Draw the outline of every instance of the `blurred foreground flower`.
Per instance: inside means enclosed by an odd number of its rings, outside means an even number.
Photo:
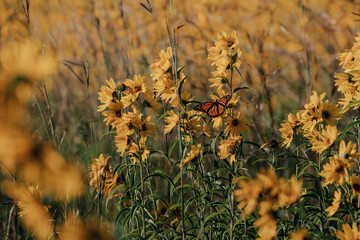
[[[42,200],[42,194],[39,192],[38,187],[33,187],[31,186],[27,188],[17,183],[9,181],[3,181],[1,185],[3,192],[15,200],[20,209],[19,214],[22,220],[27,227],[34,232],[38,239],[49,239],[53,232],[53,221],[47,207],[43,205]]]

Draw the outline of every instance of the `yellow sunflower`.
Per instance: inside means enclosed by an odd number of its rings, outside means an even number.
[[[166,125],[164,129],[164,133],[166,134],[170,132],[171,132],[172,129],[177,126],[178,122],[179,119],[177,114],[176,113],[172,111],[168,111],[168,113],[169,115],[165,117],[165,121]]]
[[[334,75],[335,79],[335,86],[338,86],[338,91],[342,92],[340,93],[351,92],[355,92],[357,89],[355,85],[354,86],[355,81],[351,80],[353,79],[353,75],[346,73],[337,73]]]
[[[135,127],[139,130],[140,136],[145,140],[146,140],[148,136],[155,137],[155,132],[157,128],[154,123],[150,122],[151,118],[151,116],[148,116],[147,118],[143,120],[139,118],[136,122],[135,120],[134,127]]]
[[[186,158],[183,159],[181,164],[180,167],[182,167],[187,163],[191,161],[199,155],[201,147],[201,144],[197,144],[199,145],[192,145],[191,148],[190,152],[188,152]]]
[[[349,141],[347,145],[343,139],[340,143],[339,151],[339,155],[340,157],[349,161],[352,161],[354,157],[355,158],[360,158],[360,153],[356,151],[356,144]]]
[[[320,105],[322,119],[326,121],[329,125],[334,125],[334,121],[337,120],[341,119],[343,115],[340,108],[339,109],[337,104],[333,104],[326,100],[325,102],[321,102]]]
[[[336,155],[332,157],[330,157],[329,163],[327,163],[323,165],[323,170],[318,174],[321,176],[325,178],[325,179],[322,185],[325,186],[329,184],[335,183],[338,185],[343,185],[345,181],[346,175],[347,177],[348,173],[347,165]]]
[[[282,143],[282,146],[286,146],[286,148],[289,148],[290,145],[293,140],[294,135],[294,131],[291,125],[291,123],[287,122],[279,124],[283,127],[278,130],[281,132],[281,138],[285,139],[284,140]]]
[[[218,146],[219,150],[218,155],[220,158],[220,159],[224,159],[230,156],[230,163],[235,162],[236,158],[236,154],[238,153],[240,144],[242,139],[242,137],[240,136],[230,136],[229,138],[224,140],[220,141],[220,145]]]
[[[123,113],[124,108],[122,102],[112,102],[107,106],[108,110],[103,112],[102,111],[102,115],[106,117],[103,121],[107,124],[105,125],[113,125],[113,122],[114,123],[122,119]]]
[[[161,104],[157,102],[157,98],[152,94],[150,90],[149,90],[144,93],[144,100],[143,104],[145,108],[146,107],[152,109],[154,113],[157,113],[157,110],[161,108],[162,106]]]
[[[114,93],[116,93],[116,89],[117,85],[111,77],[110,79],[106,80],[106,82],[108,85],[109,86],[102,85],[100,88],[100,92],[98,93],[99,97],[98,98],[102,104],[98,106],[98,110],[97,111],[101,112],[105,110],[111,102],[116,102],[116,99],[114,99]]]
[[[94,186],[98,189],[100,185],[105,184],[103,183],[106,173],[106,169],[108,165],[108,160],[110,157],[105,158],[103,154],[100,154],[98,158],[93,159],[93,163],[89,165],[90,171],[89,175],[90,177],[90,186]]]
[[[153,71],[150,75],[153,79],[154,80],[158,80],[160,76],[167,72],[171,67],[172,50],[169,46],[166,50],[161,50],[159,54],[160,59],[155,60],[153,64],[150,65],[150,67]]]
[[[354,222],[351,229],[350,224],[344,223],[342,226],[342,230],[343,231],[339,230],[336,231],[336,235],[339,239],[340,240],[356,240],[360,238],[360,232],[357,226],[356,222]]]
[[[138,97],[140,93],[145,93],[146,91],[146,87],[143,80],[146,78],[139,75],[134,75],[134,76],[133,80],[129,79],[127,79],[124,83],[126,87],[126,88],[125,92],[124,92],[131,102],[135,102]]]
[[[240,135],[241,132],[245,130],[249,130],[248,123],[249,122],[245,120],[245,116],[241,116],[240,112],[234,112],[234,113],[233,117],[228,117],[226,120],[226,127],[224,131],[224,132],[226,135],[235,136]]]
[[[333,203],[332,201],[332,206],[330,206],[326,209],[326,213],[327,211],[329,216],[333,216],[338,210],[340,206],[341,202],[341,190],[339,189],[340,190],[335,191],[334,196]]]
[[[338,135],[338,131],[336,126],[332,126],[328,125],[327,127],[320,132],[318,132],[316,133],[316,137],[314,137],[309,140],[312,145],[313,145],[312,150],[318,153],[322,153],[323,152],[331,146],[335,141]]]

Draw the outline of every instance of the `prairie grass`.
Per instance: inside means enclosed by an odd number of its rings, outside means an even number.
[[[65,240],[118,239],[360,239],[358,224],[360,211],[359,129],[360,83],[360,36],[357,32],[360,15],[357,1],[289,1],[285,0],[223,1],[210,0],[186,1],[163,0],[61,1],[2,0],[0,6],[0,239],[61,239]]]

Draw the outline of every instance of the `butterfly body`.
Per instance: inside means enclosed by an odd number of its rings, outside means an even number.
[[[195,106],[194,109],[195,110],[205,112],[209,117],[214,118],[219,116],[223,114],[225,110],[227,104],[230,100],[231,99],[231,95],[227,95],[223,97],[211,102],[206,102]]]

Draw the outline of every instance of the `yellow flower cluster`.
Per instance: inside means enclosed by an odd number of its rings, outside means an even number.
[[[90,171],[89,173],[90,177],[90,186],[94,186],[97,191],[97,192],[101,192],[101,196],[104,198],[108,197],[110,195],[110,199],[114,196],[110,194],[114,188],[118,186],[123,183],[123,182],[117,172],[114,173],[110,164],[109,166],[108,160],[110,157],[105,158],[103,154],[100,154],[99,158],[95,159],[93,159],[93,163],[89,165]],[[114,195],[119,197],[119,194]]]
[[[338,133],[337,128],[335,125],[335,121],[341,119],[342,117],[341,109],[335,104],[330,103],[329,100],[323,101],[327,93],[322,93],[320,96],[314,91],[312,96],[310,98],[310,103],[304,105],[305,110],[301,110],[295,115],[290,113],[288,116],[288,120],[281,124],[281,136],[284,140],[282,144],[288,148],[293,140],[295,134],[300,133],[309,140],[312,145],[312,150],[318,153],[322,153],[332,145],[337,137]]]
[[[105,119],[106,124],[116,128],[116,133],[115,140],[118,152],[120,152],[122,156],[126,153],[130,155],[134,162],[141,160],[146,160],[149,152],[145,145],[148,136],[154,137],[156,128],[155,124],[151,122],[151,115],[145,118],[143,114],[147,108],[156,113],[161,106],[156,99],[147,88],[144,82],[144,77],[135,75],[133,80],[128,79],[122,83],[115,83],[112,78],[106,81],[108,86],[101,86],[98,98],[102,104],[98,106],[98,111],[101,112]]]
[[[51,144],[41,142],[36,134],[32,135],[29,129],[24,124],[27,115],[26,108],[27,104],[33,99],[36,87],[45,78],[55,73],[57,66],[56,59],[51,54],[47,54],[45,46],[41,46],[38,41],[28,40],[15,42],[2,46],[0,53],[0,102],[1,106],[0,113],[0,169],[4,177],[1,185],[3,193],[14,199],[20,210],[20,214],[26,227],[33,231],[37,239],[47,239],[53,234],[54,226],[48,207],[44,206],[41,192],[66,201],[78,196],[83,192],[83,187],[81,175],[75,167],[69,164]],[[54,143],[58,144],[54,134]]]
[[[340,61],[340,65],[343,69],[345,73],[335,73],[335,86],[339,86],[337,90],[343,94],[344,98],[339,99],[339,104],[344,106],[344,112],[349,110],[350,108],[349,104],[351,104],[351,108],[356,109],[360,106],[360,72],[359,74],[360,67],[359,63],[360,59],[360,34],[355,38],[355,42],[356,41],[350,50],[346,50],[345,52],[340,54],[337,59]]]
[[[255,209],[258,206],[260,218],[253,223],[255,227],[259,228],[258,236],[266,236],[269,240],[277,236],[277,227],[276,218],[272,213],[279,208],[285,207],[297,201],[302,191],[302,181],[297,180],[295,176],[292,176],[290,181],[286,182],[284,178],[277,178],[274,168],[268,168],[270,169],[260,172],[255,179],[237,179],[235,181],[241,189],[234,190],[234,196],[239,203],[238,207],[243,213],[245,217],[248,217]]]

